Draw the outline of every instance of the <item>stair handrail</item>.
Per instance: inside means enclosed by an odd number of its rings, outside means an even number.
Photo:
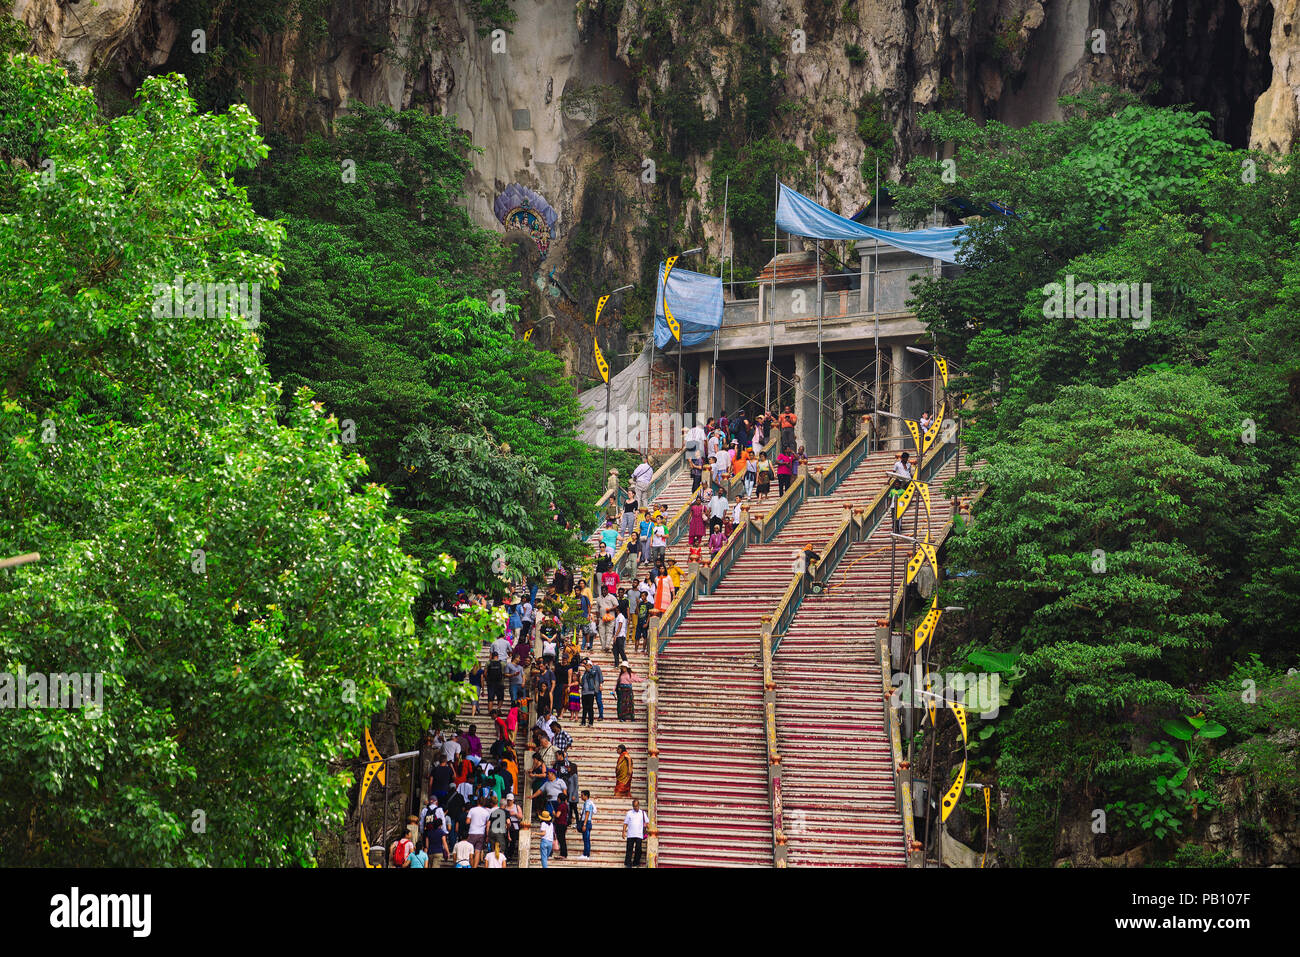
[[[764,718],[767,758],[767,770],[773,841],[773,866],[779,868],[787,867],[788,851],[787,839],[784,829],[782,788],[781,783],[781,763],[776,734],[776,688],[772,664],[772,615],[763,615],[762,620],[761,641],[763,674]]]
[[[647,749],[646,762],[647,784],[647,812],[648,818],[646,839],[648,868],[658,868],[658,812],[657,789],[658,761],[657,726],[657,703],[658,681],[657,656],[659,617],[652,614],[649,629],[648,652],[648,679],[650,683],[647,701]]]
[[[920,854],[913,852],[916,845],[910,774],[910,767],[905,764],[902,749],[902,734],[897,712],[892,703],[895,692],[889,668],[884,663],[890,661],[889,635],[890,629],[886,626],[877,627],[876,639],[878,660],[881,664],[882,688],[881,701],[889,740],[897,806],[901,818],[904,855],[907,867],[920,867],[924,864]]]
[[[743,553],[750,540],[757,540],[758,530],[751,527],[752,522],[748,514],[748,506],[742,506],[743,515],[741,523],[737,525],[720,550],[710,563],[701,563],[699,572],[684,582],[659,620],[659,634],[664,636],[658,642],[661,651],[683,620],[697,595],[712,593],[728,570]]]
[[[945,443],[931,451],[918,471],[919,481],[928,482],[944,468],[957,451],[957,444],[953,443]],[[907,586],[904,580],[892,597],[889,612],[889,620],[891,627],[901,605]],[[940,530],[933,543],[937,548],[944,542],[953,525],[954,513]],[[943,453],[942,458],[938,457],[942,448]],[[874,529],[874,523],[870,526]]]
[[[810,494],[818,496],[826,496],[832,494],[838,486],[856,467],[869,452],[869,441],[871,430],[869,418],[867,427],[836,457],[828,468],[824,469]]]
[[[790,518],[807,498],[809,486],[813,480],[804,475],[798,475],[784,494],[780,497],[774,509],[763,517],[760,538],[760,542],[765,544],[771,542]]]
[[[857,539],[858,530],[861,526],[862,508],[846,504],[844,519],[820,550],[821,560],[817,567],[817,573],[825,583],[829,574],[833,572],[841,557]],[[777,653],[782,639],[790,626],[807,592],[810,582],[806,572],[794,577],[773,612],[773,635],[772,654]]]
[[[515,760],[520,778],[514,782],[516,790],[522,788],[522,816],[517,850],[518,854],[517,867],[528,868],[531,848],[531,831],[533,806],[532,789],[526,781],[526,775],[531,773],[531,759],[535,750],[531,737],[530,705],[536,696],[536,681],[534,676],[528,675],[525,686],[525,695],[520,699],[517,731],[523,729],[526,748],[527,761]],[[516,747],[515,752],[517,756],[520,750]]]
[[[646,494],[647,502],[651,502],[663,492],[685,465],[686,461],[685,454],[685,445],[670,452],[669,459],[660,466],[652,475]]]

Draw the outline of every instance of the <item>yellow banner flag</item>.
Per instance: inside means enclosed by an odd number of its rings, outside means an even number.
[[[380,762],[380,768],[377,775],[381,785],[385,783],[385,773],[382,761],[382,756],[375,745],[371,736],[370,730],[367,726],[365,730],[365,745],[369,762]]]
[[[944,418],[946,409],[946,404],[941,404],[935,420],[927,430],[924,435],[923,454],[928,451],[940,432]]]
[[[524,341],[529,341],[532,333],[534,329],[530,329],[526,330],[524,336]]]
[[[959,797],[964,786],[967,770],[967,755],[964,751],[963,760],[958,775],[952,786],[942,800],[942,810],[941,819],[944,823],[955,808]],[[967,744],[967,732],[966,717],[962,708],[956,702],[949,702],[949,706],[953,711],[957,719],[962,732],[964,748]]]
[[[921,436],[917,422],[912,420],[905,420],[915,443],[918,455],[922,455],[923,453]]]
[[[906,583],[910,584],[915,578],[923,564],[928,560],[933,568],[937,582],[939,575],[939,569],[937,563],[937,552],[934,545],[927,543],[918,543],[918,549],[908,561]]]
[[[593,338],[594,353],[595,361],[604,381],[608,384],[610,368],[604,357],[597,341]]]
[[[672,268],[679,257],[673,256],[666,260],[663,284],[663,300],[665,320],[675,338],[680,342],[681,338],[680,327],[671,312],[668,302],[668,278]]]
[[[946,360],[941,357],[935,357],[936,366],[937,366],[941,374],[943,383],[946,389],[948,383],[948,369]]]
[[[930,491],[927,483],[916,483],[921,493],[927,513],[927,520],[931,519],[931,508]]]
[[[598,301],[595,316],[594,324],[598,324],[604,307],[609,299],[611,298],[610,295],[604,295]]]
[[[366,868],[378,868],[380,865],[371,864],[369,842],[365,830],[363,822],[359,822],[359,835],[361,854]]]
[[[915,637],[914,650],[919,652],[932,635],[942,613],[937,604],[938,596],[936,591],[932,606],[916,630]]]
[[[905,512],[913,496],[916,483],[911,482],[897,500],[896,513],[896,517],[901,517]]]

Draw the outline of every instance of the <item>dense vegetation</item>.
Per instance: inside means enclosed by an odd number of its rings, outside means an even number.
[[[955,583],[951,601],[972,608],[977,637],[966,653],[1018,653],[1016,694],[980,748],[1000,786],[1007,789],[1025,863],[1051,862],[1060,832],[1099,809],[1111,810],[1110,852],[1152,836],[1171,854],[1176,840],[1213,800],[1210,748],[1195,749],[1194,761],[1167,738],[1168,723],[1203,712],[1219,727],[1215,748],[1249,741],[1263,726],[1226,718],[1228,677],[1249,665],[1259,684],[1285,694],[1280,673],[1297,663],[1295,614],[1300,573],[1300,361],[1295,352],[1300,286],[1300,176],[1293,157],[1273,158],[1236,152],[1209,137],[1204,114],[1153,108],[1107,93],[1070,101],[1066,120],[1016,130],[945,113],[924,120],[933,137],[955,145],[958,185],[943,183],[936,162],[912,161],[915,184],[898,192],[918,216],[957,193],[978,206],[993,200],[1014,208],[1014,218],[990,214],[972,229],[970,268],[953,281],[922,281],[916,302],[942,353],[954,359],[972,396],[965,435],[987,489],[973,523],[954,542],[953,562],[976,573]],[[1151,283],[1150,326],[1140,318],[1045,316],[1045,284],[1072,282]]]
[[[556,361],[514,338],[512,312],[470,297],[489,288],[494,243],[449,210],[464,151],[440,121],[360,111],[335,144],[314,141],[286,153],[255,185],[282,222],[259,216],[239,180],[268,155],[251,112],[239,105],[220,115],[200,113],[179,76],[148,79],[133,111],[109,120],[60,69],[18,56],[0,64],[0,383],[0,555],[40,551],[40,561],[0,573],[0,673],[102,673],[103,709],[0,708],[0,857],[6,864],[311,864],[319,832],[342,823],[351,776],[331,774],[330,761],[356,748],[359,730],[394,696],[418,714],[454,707],[461,692],[450,676],[500,624],[484,612],[456,617],[437,609],[456,586],[492,583],[494,547],[513,572],[533,571],[578,547],[550,510],[585,517],[599,491],[597,454],[572,440],[576,406]],[[221,313],[188,283],[261,283],[261,301]],[[338,178],[338,151],[356,159],[356,188],[331,191],[322,178]]]

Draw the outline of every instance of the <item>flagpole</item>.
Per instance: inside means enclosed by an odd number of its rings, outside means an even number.
[[[873,401],[873,410],[875,414],[875,428],[877,441],[879,438],[880,366],[879,320],[878,299],[879,286],[878,265],[878,251],[879,241],[878,237],[873,237],[876,244],[873,248],[873,268],[869,290],[871,295],[871,305],[874,318],[875,382]],[[873,201],[876,229],[879,229],[879,156],[876,160],[875,183]],[[897,414],[899,410],[891,410]]]
[[[645,454],[649,455],[649,444],[650,424],[652,420],[653,394],[653,370],[655,355],[655,342],[657,323],[657,316],[654,311],[654,307],[652,302],[652,321],[650,361],[648,373],[647,406],[645,437]],[[657,279],[657,287],[663,284],[662,274]],[[666,303],[666,287],[664,293]]]
[[[777,233],[777,208],[779,204],[779,174],[774,174],[774,226],[772,272],[772,290],[771,301],[769,305],[769,345],[765,378],[765,392],[764,413],[769,412],[771,408],[771,379],[774,345],[774,324],[776,304],[776,294],[777,246],[778,242]]]
[[[712,415],[719,416],[717,397],[717,367],[719,359],[719,346],[721,330],[721,325],[714,337],[713,363],[711,372],[710,401],[710,410]],[[724,194],[724,214],[722,238],[722,244],[720,252],[719,277],[721,282],[723,277],[724,259],[726,248],[727,219],[729,196],[729,173],[725,179]]]
[[[824,454],[823,440],[824,424],[824,370],[822,325],[824,308],[823,285],[821,266],[821,252],[820,239],[815,239],[816,256],[818,324],[817,329],[818,355],[818,376],[819,380],[817,417],[818,421],[817,446],[817,454]],[[815,178],[819,194],[822,192],[819,173],[819,156],[815,161]]]
[[[605,417],[606,426],[602,444],[603,450],[602,481],[607,477],[608,453],[610,442],[609,418],[611,406],[611,377],[608,363],[600,352],[598,342],[598,325],[601,313],[601,305],[599,301],[593,331],[593,341],[599,358],[605,367],[602,373],[606,383],[606,394]],[[611,298],[621,292],[633,288],[632,283],[611,291],[601,302],[607,302]]]

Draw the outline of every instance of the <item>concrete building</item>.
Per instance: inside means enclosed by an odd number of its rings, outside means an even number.
[[[926,327],[907,308],[913,277],[946,275],[959,268],[872,240],[854,243],[858,268],[831,272],[824,257],[819,278],[815,251],[801,248],[806,241],[790,236],[783,251],[762,270],[756,298],[725,300],[722,328],[712,341],[681,350],[682,382],[677,381],[678,357],[675,344],[655,358],[649,407],[655,413],[679,410],[704,418],[743,409],[754,415],[767,400],[770,409],[791,406],[798,417],[797,439],[810,455],[835,452],[860,430],[863,415],[881,411],[916,419],[926,410],[934,412],[943,394],[937,371],[929,358],[906,351],[906,346],[931,347]],[[910,447],[911,440],[901,420],[881,415],[875,421],[891,447]]]

